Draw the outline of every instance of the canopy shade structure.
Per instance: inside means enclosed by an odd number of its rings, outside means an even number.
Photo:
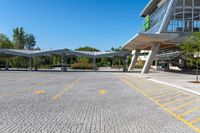
[[[142,50],[149,50],[152,45],[152,44],[156,44],[157,43],[161,44],[161,47],[166,47],[171,44],[167,43],[167,42],[171,40],[174,40],[179,37],[179,34],[171,33],[161,33],[157,34],[145,33],[139,33],[137,34],[123,46],[124,49],[133,50],[139,49]]]
[[[43,56],[58,55],[62,55],[64,54],[66,56],[81,56],[91,58],[97,58],[108,57],[112,57],[116,56],[123,57],[127,55],[131,54],[131,51],[109,51],[99,52],[83,51],[74,51],[65,49],[55,50],[46,51],[34,50],[23,50],[7,49],[0,49],[0,55],[7,55],[14,56],[31,57]]]

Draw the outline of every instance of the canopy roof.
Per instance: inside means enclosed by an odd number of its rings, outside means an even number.
[[[137,49],[146,50],[150,49],[150,47],[154,44],[158,43],[161,44],[161,47],[167,47],[169,44],[169,46],[174,43],[173,42],[179,38],[179,34],[173,33],[161,33],[157,34],[156,32],[156,34],[148,33],[139,33],[137,34],[130,40],[126,43],[125,43],[123,47],[124,49],[133,50]],[[177,42],[176,43],[177,45]]]
[[[17,56],[30,57],[43,56],[58,55],[75,56],[80,56],[92,58],[96,58],[109,57],[118,56],[122,57],[126,55],[131,54],[131,52],[129,51],[109,51],[99,52],[83,51],[74,51],[65,49],[55,50],[46,51],[36,50],[23,50],[7,49],[0,49],[0,55],[8,55]]]

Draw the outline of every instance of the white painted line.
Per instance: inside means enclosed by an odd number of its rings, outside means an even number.
[[[186,88],[176,85],[161,81],[153,79],[145,79],[148,80],[161,84],[167,85],[178,89],[181,90],[188,92],[193,94],[198,95],[200,96],[200,92],[196,91]],[[126,74],[128,75],[132,75],[133,77],[133,75],[141,78],[145,78],[146,77],[139,75],[135,74],[131,73],[133,74]]]
[[[186,88],[172,84],[166,82],[160,81],[153,79],[148,79],[148,80],[158,83],[170,86],[174,87],[178,89],[183,90],[185,91],[193,94],[198,95],[200,96],[200,92],[196,91]]]

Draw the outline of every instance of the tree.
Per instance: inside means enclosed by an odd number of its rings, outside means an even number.
[[[13,44],[15,49],[24,49],[25,44],[26,42],[26,38],[25,40],[26,36],[25,33],[22,27],[18,28],[18,27],[14,29],[13,30]]]
[[[33,34],[31,34],[25,33],[24,29],[22,27],[18,28],[18,27],[14,29],[13,30],[13,40],[14,48],[17,49],[24,49],[33,50],[36,44],[35,38]]]
[[[115,48],[113,47],[112,46],[111,51],[122,51],[123,50],[121,46],[119,48]]]
[[[0,48],[3,49],[9,49],[13,47],[12,44],[12,43],[8,37],[4,34],[0,33]]]
[[[0,33],[0,48],[3,49],[9,49],[13,47],[12,43],[8,37],[4,34]],[[0,64],[6,64],[5,65],[7,71],[9,67],[9,57],[8,56],[5,56],[1,57],[2,62],[0,62]],[[0,66],[1,69],[1,65]]]
[[[79,51],[92,51],[99,52],[101,50],[98,50],[98,49],[86,46],[85,47],[81,47],[74,50]]]
[[[83,47],[80,47],[74,50],[79,51],[87,51],[93,52],[97,52],[101,51],[99,50],[98,49],[87,46]],[[77,61],[80,63],[91,63],[92,61],[93,60],[86,57],[77,57]],[[97,60],[97,62],[98,62],[98,61]]]
[[[33,50],[36,44],[35,37],[31,34],[26,34],[25,39],[25,48],[29,50]]]
[[[199,81],[198,76],[198,72],[199,74],[198,70],[200,62],[200,33],[194,33],[190,35],[185,38],[185,40],[184,44],[180,46],[181,49],[186,52],[187,57],[186,58],[186,59],[189,63],[190,66],[196,66],[197,70],[196,73],[197,77],[196,78],[196,82],[199,82],[198,79]]]

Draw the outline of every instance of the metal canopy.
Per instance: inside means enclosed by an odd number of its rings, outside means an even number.
[[[57,55],[74,56],[79,56],[93,58],[95,58],[109,57],[118,56],[123,57],[130,54],[132,53],[129,51],[109,51],[99,52],[83,51],[74,51],[65,49],[55,50],[46,51],[34,50],[23,50],[7,49],[0,49],[0,55],[9,55],[14,56],[31,57],[44,56]]]

